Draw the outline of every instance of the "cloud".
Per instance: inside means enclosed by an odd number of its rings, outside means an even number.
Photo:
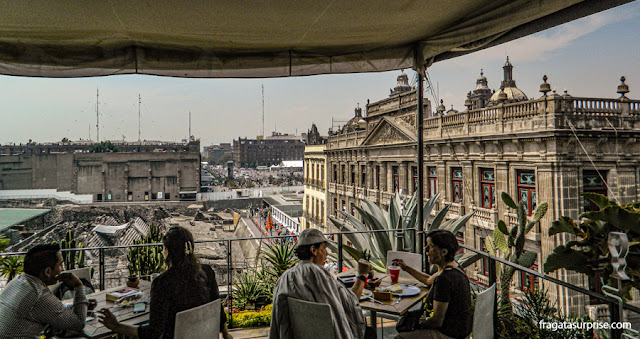
[[[586,17],[519,39],[471,54],[474,57],[465,57],[454,59],[452,63],[460,65],[471,65],[476,66],[484,61],[503,60],[507,55],[520,62],[537,62],[551,59],[557,51],[570,46],[573,41],[590,34],[608,25],[635,18],[640,16],[640,3],[633,3],[628,5],[615,8]]]

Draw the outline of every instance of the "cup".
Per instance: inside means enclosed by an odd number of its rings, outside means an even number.
[[[392,283],[397,283],[400,273],[400,267],[398,266],[389,266],[388,269],[390,278]]]

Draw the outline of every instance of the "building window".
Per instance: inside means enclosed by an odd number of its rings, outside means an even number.
[[[607,188],[606,184],[607,176],[607,171],[602,171],[588,170],[584,170],[583,173],[583,193],[595,193],[607,196]],[[595,211],[599,210],[599,208],[596,204],[585,198],[584,198],[584,212]]]
[[[322,187],[326,186],[325,185],[324,167],[324,166],[325,165],[321,165],[320,170],[321,179],[322,183]]]
[[[366,187],[366,176],[367,172],[366,165],[361,165],[361,180],[360,186],[362,187]]]
[[[455,203],[462,203],[463,199],[463,174],[461,168],[452,168],[452,189],[453,197],[452,201]]]
[[[346,178],[346,174],[345,170],[346,172],[345,166],[347,165],[341,165],[341,184],[345,184]]]
[[[486,256],[482,256],[481,271],[483,275],[488,277],[489,275],[489,260]],[[481,248],[482,252],[487,252],[485,244],[485,238],[483,237],[479,237],[480,245],[479,247]]]
[[[480,168],[481,176],[481,189],[482,207],[489,209],[493,208],[495,201],[495,185],[494,170],[492,169]]]
[[[353,203],[351,203],[351,215],[354,216],[355,216],[356,211],[355,206],[355,204]]]
[[[338,178],[337,171],[337,165],[334,164],[333,167],[333,175],[332,179],[334,183],[337,183]]]
[[[314,216],[315,218],[319,218],[319,201],[317,198],[315,201],[315,211]]]
[[[133,199],[133,192],[127,192],[127,199],[128,201],[132,201]]]
[[[338,207],[338,202],[337,198],[334,198],[333,201],[333,207],[334,215],[337,215]]]
[[[378,164],[376,167],[376,189],[380,190],[380,167]]]
[[[535,184],[535,173],[532,171],[517,171],[517,186],[519,201],[524,201],[528,216],[531,216],[537,205],[536,191]]]
[[[413,166],[411,167],[412,179],[413,177],[412,184],[412,192],[416,192],[417,191],[418,183],[418,179],[417,166]]]
[[[393,182],[392,192],[398,192],[399,190],[399,170],[398,166],[393,166],[392,169],[392,184]]]
[[[342,200],[342,208],[343,212],[347,213],[346,212],[346,207],[347,209],[346,202],[345,200]]]
[[[309,214],[309,208],[310,204],[309,201],[309,196],[306,196],[306,212],[308,216]]]
[[[323,199],[320,203],[320,221],[323,225],[325,223],[324,218],[324,201]]]
[[[357,185],[356,184],[356,171],[355,173],[356,168],[355,165],[351,165],[350,168],[351,173],[350,180],[351,178],[350,183],[353,186]]]
[[[437,171],[436,167],[428,167],[428,198],[430,198],[434,197],[437,193],[438,187],[437,189],[438,184]]]
[[[534,275],[527,273],[523,271],[519,271],[520,279],[520,289],[525,292],[536,288],[538,284],[538,279]],[[534,263],[530,268],[531,269],[535,271],[539,270],[538,269],[538,265]]]
[[[309,183],[310,182],[310,178],[309,163],[307,163],[305,167],[306,169],[306,183]]]

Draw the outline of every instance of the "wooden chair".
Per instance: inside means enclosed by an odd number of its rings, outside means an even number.
[[[194,308],[177,313],[176,318],[174,334],[174,338],[202,339],[219,338],[220,322],[221,302],[220,298],[213,301]]]
[[[289,316],[292,329],[293,338],[335,339],[335,335],[331,311],[329,305],[306,301],[288,297]]]
[[[494,311],[496,299],[496,286],[495,282],[492,286],[477,295],[475,308],[473,317],[472,338],[475,339],[494,339]]]

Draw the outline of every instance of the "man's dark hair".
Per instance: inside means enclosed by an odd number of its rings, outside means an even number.
[[[444,257],[446,262],[453,261],[459,249],[459,246],[456,238],[454,234],[449,231],[445,230],[433,230],[426,235],[425,239],[430,237],[432,244],[441,249],[448,249],[447,253]]]
[[[297,257],[301,260],[307,260],[311,259],[313,255],[311,251],[311,247],[314,246],[317,250],[323,242],[319,242],[319,243],[307,245],[301,245],[303,246],[298,245],[294,250],[295,253]]]
[[[53,269],[58,261],[57,253],[61,250],[59,244],[40,244],[30,249],[24,259],[24,272],[33,276],[38,277],[45,269],[49,267]]]

